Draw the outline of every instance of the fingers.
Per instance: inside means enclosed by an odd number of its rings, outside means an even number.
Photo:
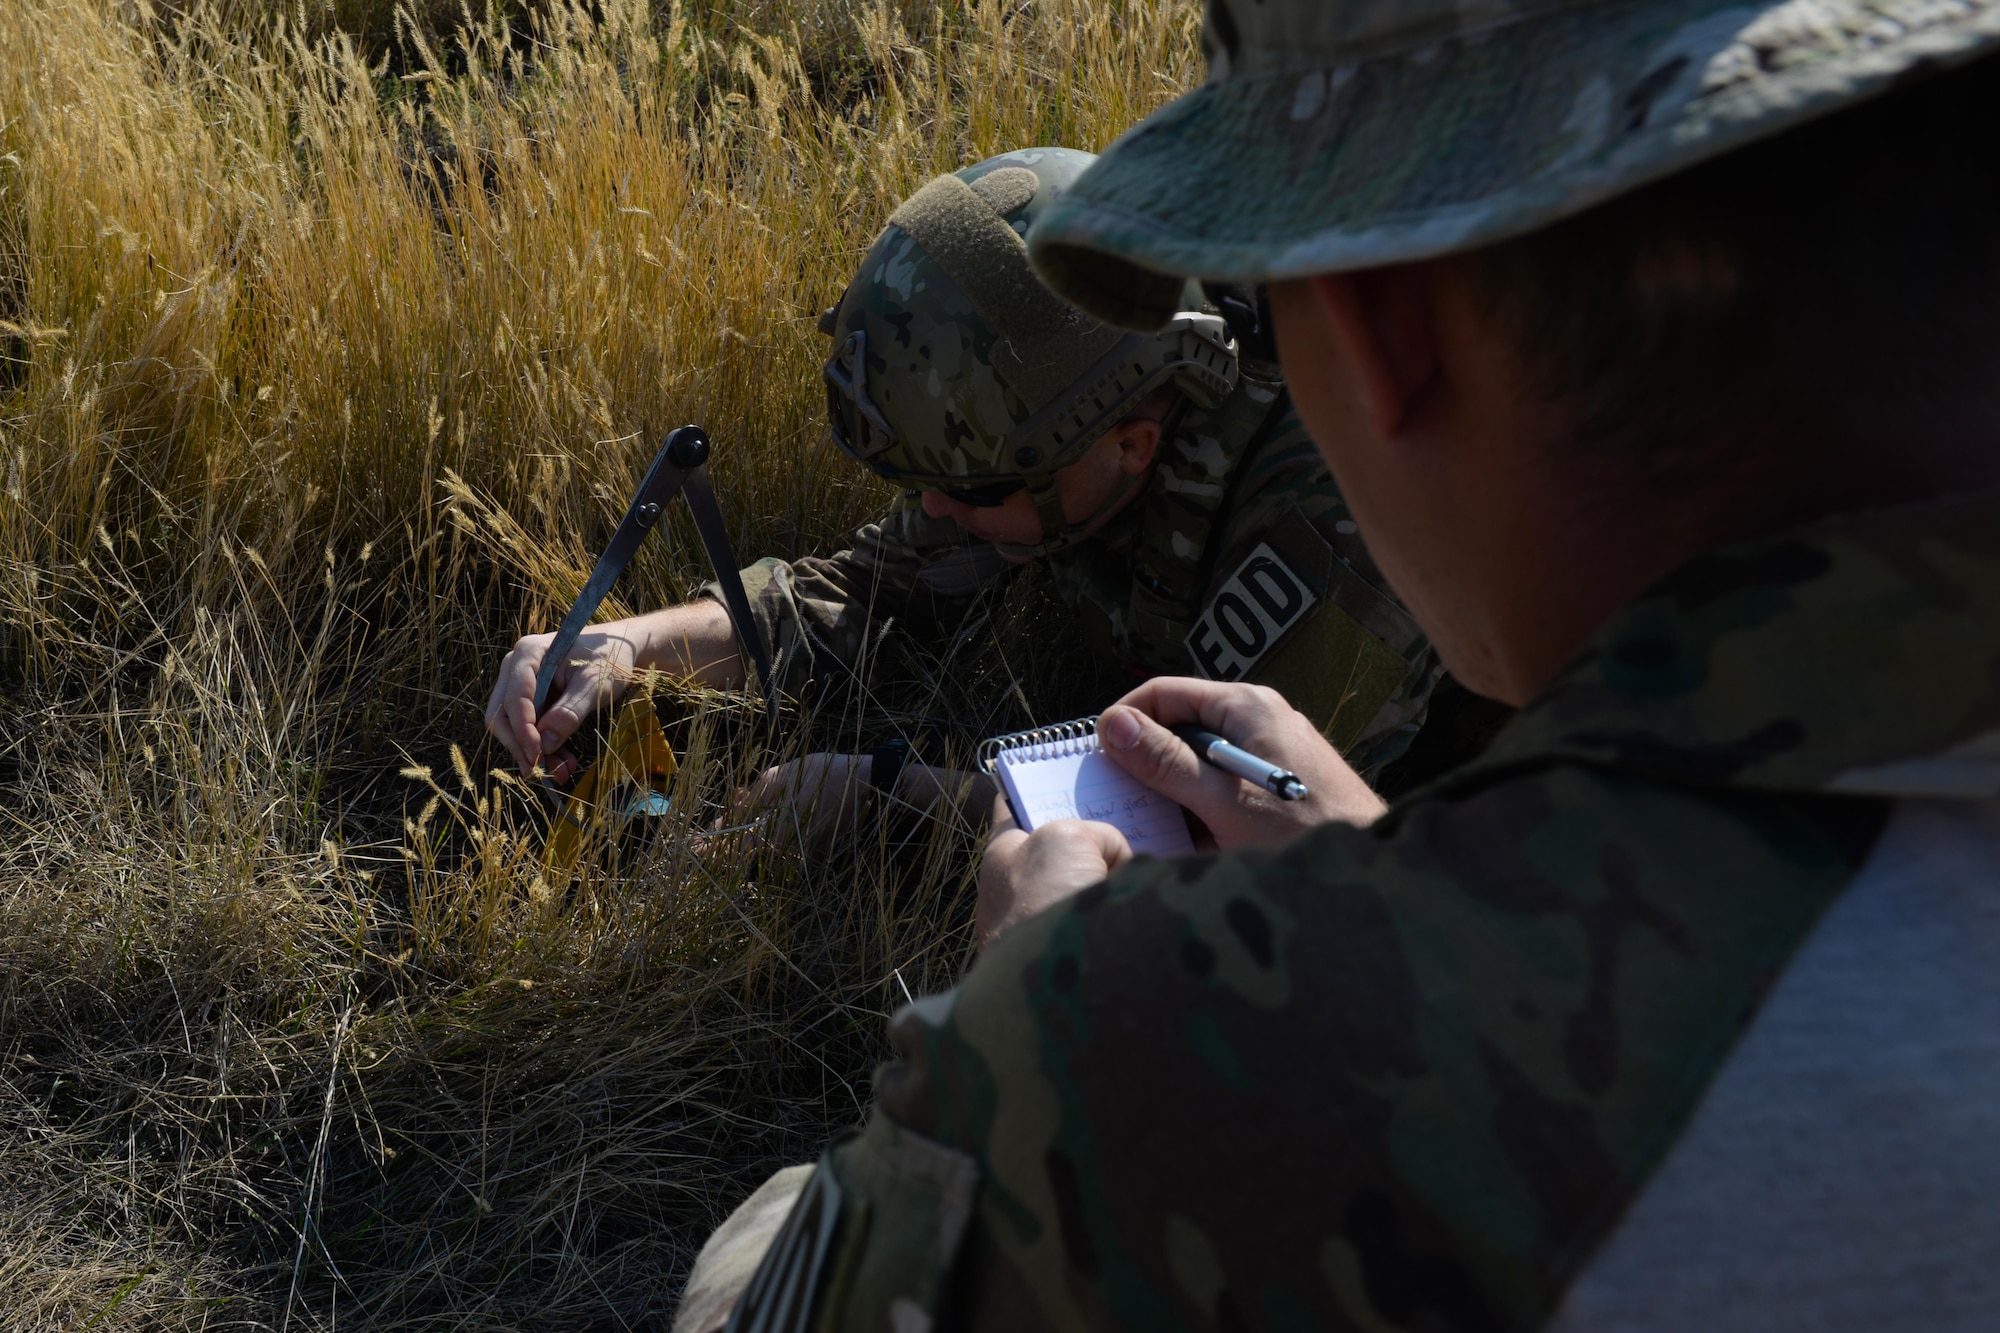
[[[1027,886],[1030,882],[1023,870],[1030,837],[1009,821],[1008,827],[995,833],[988,843],[982,858],[978,875],[974,913],[974,924],[982,949],[1014,924],[1033,912]]]
[[[996,830],[987,843],[982,856],[979,878],[982,895],[990,878],[996,885],[1012,875],[1030,836],[1009,821],[1006,828]]]
[[[564,748],[551,755],[545,755],[542,760],[543,769],[552,781],[559,785],[566,784],[581,771],[583,766],[579,755],[572,749]]]
[[[1239,780],[1202,761],[1191,747],[1165,727],[1133,706],[1114,705],[1101,715],[1097,732],[1104,750],[1121,767],[1146,786],[1196,811],[1234,799]]]
[[[1134,859],[1134,852],[1124,834],[1112,825],[1096,821],[1075,821],[1079,826],[1078,835],[1089,843],[1102,860],[1104,872],[1100,879]]]
[[[496,697],[489,705],[484,721],[490,733],[509,755],[519,764],[522,752],[521,743],[512,720],[508,715],[505,700]]]
[[[1008,819],[990,840],[980,870],[974,920],[983,946],[1016,924],[1098,882],[1133,858],[1129,843],[1115,827],[1094,821],[1066,820],[1052,822],[1025,834]]]
[[[1073,892],[1089,886],[1132,859],[1133,854],[1124,835],[1112,825],[1097,821],[1064,818],[1039,826],[1025,837],[1016,867],[1046,885],[1061,887]]]
[[[1347,769],[1344,761],[1309,719],[1295,709],[1278,692],[1262,686],[1160,676],[1127,694],[1119,703],[1145,714],[1166,728],[1183,723],[1194,723],[1269,761],[1294,770],[1311,783],[1313,774],[1328,774]]]
[[[1260,719],[1276,709],[1291,710],[1280,695],[1263,687],[1174,676],[1161,676],[1152,678],[1127,694],[1120,702],[1137,709],[1166,726],[1194,723],[1222,734],[1229,734],[1232,726],[1240,731],[1253,713]]]
[[[787,763],[767,768],[756,780],[738,794],[738,802],[745,807],[757,808],[775,804],[784,798],[791,783],[790,776],[791,765]]]
[[[820,752],[802,756],[768,768],[741,794],[741,798],[755,805],[786,803],[805,805],[825,799],[841,800],[859,779],[859,767],[867,757],[836,752]]]
[[[536,728],[532,699],[534,678],[552,635],[537,635],[521,638],[503,660],[490,695],[485,717],[487,728],[515,760],[524,777],[532,777],[534,765],[541,755],[541,738]]]
[[[524,777],[533,777],[533,771],[541,756],[541,735],[536,727],[531,697],[524,695],[510,697],[505,701],[506,717],[511,723],[511,738],[503,738],[503,743],[510,739],[508,746]]]
[[[490,730],[515,759],[524,776],[531,778],[538,761],[551,776],[574,773],[580,766],[575,755],[564,748],[595,709],[620,697],[630,675],[632,644],[623,636],[594,630],[583,635],[552,676],[558,697],[537,715],[534,705],[535,678],[554,639],[551,633],[522,637],[503,662],[488,704],[486,722]]]
[[[1274,845],[1316,823],[1336,819],[1360,825],[1379,817],[1386,807],[1309,721],[1274,691],[1260,686],[1160,676],[1137,688],[1101,716],[1098,732],[1104,751],[1142,783],[1175,799],[1199,818],[1221,848]],[[1167,728],[1180,723],[1196,723],[1270,762],[1295,771],[1307,784],[1310,794],[1305,800],[1283,802],[1257,785],[1232,776],[1204,761]]]
[[[826,752],[802,756],[767,769],[753,782],[737,793],[730,818],[735,821],[756,808],[775,812],[776,818],[767,825],[767,835],[780,842],[796,835],[811,844],[820,844],[856,814],[865,785],[862,778],[866,756]]]
[[[562,670],[557,673],[563,688],[561,696],[531,722],[539,738],[540,754],[547,755],[555,753],[573,737],[596,708],[614,701],[620,691],[606,673],[586,667],[572,672],[567,681],[562,681]]]
[[[1011,806],[1004,792],[996,789],[991,800],[989,849],[992,839],[998,838],[1003,832],[1021,832]]]

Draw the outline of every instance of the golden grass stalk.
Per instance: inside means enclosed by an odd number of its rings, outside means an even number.
[[[773,1164],[804,1158],[859,1113],[900,986],[940,989],[964,966],[972,831],[953,823],[865,822],[816,855],[703,831],[720,800],[759,763],[739,700],[666,686],[681,761],[673,811],[642,836],[607,840],[567,884],[540,873],[538,809],[485,743],[478,716],[493,665],[514,636],[559,616],[667,426],[704,423],[739,553],[823,549],[883,504],[884,491],[820,444],[817,313],[897,200],[933,173],[1032,142],[1097,148],[1196,74],[1191,0],[981,0],[947,7],[837,0],[720,0],[657,12],[638,0],[545,0],[511,19],[432,4],[11,0],[0,31],[0,969],[0,1328],[626,1325],[662,1316],[705,1229]],[[799,723],[797,744],[851,745],[910,728],[937,757],[1032,708],[1061,711],[1065,664],[1016,650],[1044,592],[1029,582],[983,628]],[[689,594],[706,572],[678,514],[619,589],[631,607]]]

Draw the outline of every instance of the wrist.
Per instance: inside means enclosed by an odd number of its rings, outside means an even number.
[[[879,798],[892,799],[902,775],[909,763],[911,747],[906,739],[896,738],[876,745],[868,760],[867,782]]]

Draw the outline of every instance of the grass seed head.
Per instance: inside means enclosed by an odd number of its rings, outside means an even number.
[[[216,1317],[310,1329],[345,1321],[564,1328],[657,1317],[710,1226],[774,1165],[805,1159],[859,1114],[889,1008],[952,983],[966,958],[973,829],[856,822],[813,856],[707,827],[760,768],[745,700],[651,678],[681,754],[669,813],[632,838],[601,822],[572,874],[542,866],[547,810],[478,723],[493,668],[517,635],[550,627],[578,589],[666,428],[700,420],[718,441],[712,471],[741,554],[823,551],[879,512],[890,492],[823,445],[822,342],[812,325],[897,203],[934,174],[1032,143],[1096,149],[1200,74],[1194,2],[723,0],[694,7],[611,0],[137,3],[9,0],[0,41],[0,693],[27,743],[0,765],[0,1044],[11,1062],[0,1095],[0,1328],[197,1329]],[[1067,713],[1062,663],[1015,640],[1049,612],[1045,589],[1026,576],[983,629],[977,665],[924,663],[854,707],[796,717],[795,745],[844,750],[948,716],[966,733]],[[691,596],[708,573],[677,510],[623,579],[607,614]],[[430,789],[414,819],[394,773]],[[925,758],[951,759],[949,728]]]

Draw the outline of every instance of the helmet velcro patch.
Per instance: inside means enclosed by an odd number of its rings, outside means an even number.
[[[1039,178],[1029,169],[1018,167],[1006,167],[997,169],[977,178],[970,183],[970,188],[990,205],[996,214],[1004,219],[1032,202],[1040,186]]]
[[[912,238],[960,289],[1003,340],[993,351],[993,366],[1033,409],[1042,407],[1071,386],[1077,365],[1091,363],[1119,341],[1120,332],[1093,321],[1047,290],[1029,264],[1025,244],[988,201],[955,175],[935,179],[897,208],[889,222]]]

